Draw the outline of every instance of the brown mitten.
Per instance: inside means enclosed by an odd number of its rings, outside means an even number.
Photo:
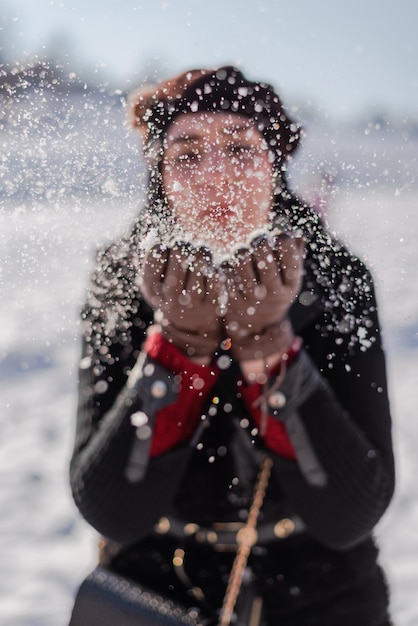
[[[303,240],[286,235],[259,238],[250,247],[242,250],[234,258],[223,264],[228,294],[227,312],[225,316],[225,329],[232,342],[232,353],[239,361],[266,358],[276,352],[286,351],[293,338],[293,330],[286,316],[291,305],[300,290],[303,266]]]
[[[141,289],[145,299],[158,313],[155,318],[161,325],[163,336],[191,357],[211,356],[218,346],[221,339],[221,324],[219,319],[220,307],[220,283],[211,263],[211,256],[209,250],[202,248],[196,249],[187,244],[179,243],[170,248],[159,245],[154,246],[145,256],[142,272]]]

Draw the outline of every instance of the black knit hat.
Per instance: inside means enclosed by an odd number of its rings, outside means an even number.
[[[131,96],[133,116],[133,125],[143,132],[145,151],[162,138],[169,125],[178,114],[200,112],[228,112],[243,115],[253,120],[259,130],[263,135],[279,162],[289,156],[298,145],[302,128],[291,120],[284,110],[280,98],[269,84],[248,81],[239,70],[231,66],[226,66],[215,70],[192,70],[152,87],[145,87]]]

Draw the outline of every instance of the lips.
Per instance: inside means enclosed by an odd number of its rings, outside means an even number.
[[[219,206],[215,206],[209,207],[209,208],[208,212],[211,217],[223,217],[228,215],[232,212],[229,206],[221,206],[217,205]]]
[[[237,215],[237,208],[229,204],[223,203],[225,204],[213,203],[207,207],[206,213],[210,218],[217,219],[230,218]]]

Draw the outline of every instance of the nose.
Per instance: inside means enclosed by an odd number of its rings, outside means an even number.
[[[218,146],[214,145],[210,147],[207,159],[207,174],[211,177],[219,179],[223,179],[228,177],[228,160],[223,149]]]

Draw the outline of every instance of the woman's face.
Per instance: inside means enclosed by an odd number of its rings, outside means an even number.
[[[273,156],[265,140],[252,121],[238,114],[201,112],[181,114],[172,122],[167,132],[162,163],[163,188],[176,221],[190,240],[204,243],[215,250],[223,252],[230,250],[231,246],[248,241],[253,231],[262,228],[268,223],[274,195]]]

